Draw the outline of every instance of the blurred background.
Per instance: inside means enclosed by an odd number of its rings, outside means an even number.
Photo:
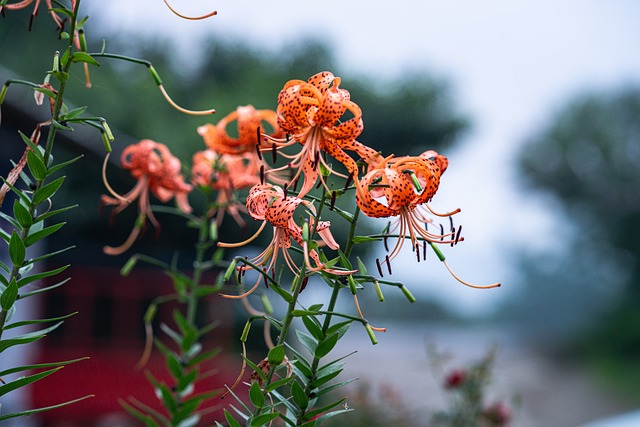
[[[501,281],[501,289],[477,290],[458,285],[435,258],[416,265],[412,252],[395,261],[393,279],[404,281],[419,301],[413,304],[389,291],[384,303],[365,293],[361,302],[375,325],[389,328],[372,347],[364,331],[353,327],[342,346],[345,353],[360,349],[347,363],[347,375],[357,376],[381,402],[419,419],[446,403],[440,389],[441,378],[431,368],[428,348],[433,345],[454,355],[453,365],[481,358],[491,348],[498,348],[491,394],[513,406],[514,426],[569,426],[640,407],[640,168],[640,26],[640,4],[629,1],[447,2],[423,1],[323,2],[321,11],[317,3],[286,0],[267,2],[196,2],[174,0],[171,5],[186,15],[200,15],[217,8],[219,16],[193,23],[176,18],[161,2],[111,1],[87,3],[89,51],[100,51],[104,37],[107,50],[151,60],[177,103],[193,109],[216,107],[218,112],[211,118],[182,116],[164,103],[145,67],[105,59],[91,74],[93,88],[84,90],[80,74],[68,99],[107,119],[116,132],[116,150],[145,137],[165,143],[185,162],[204,145],[195,129],[206,120],[217,121],[241,104],[274,109],[277,93],[288,79],[303,79],[324,69],[334,72],[364,111],[365,130],[360,141],[388,154],[416,154],[434,148],[451,160],[432,205],[441,212],[461,208],[457,221],[464,225],[464,242],[446,251],[448,262],[459,275],[477,285]],[[68,179],[63,198],[80,202],[55,246],[74,244],[80,249],[64,255],[77,269],[68,292],[78,298],[83,288],[92,305],[77,316],[90,315],[85,330],[74,332],[71,318],[59,337],[115,350],[116,318],[125,326],[147,304],[155,289],[132,291],[136,296],[123,296],[122,289],[143,288],[144,276],[121,284],[116,271],[128,257],[105,258],[101,246],[125,240],[136,212],[123,213],[113,225],[97,209],[101,192],[99,134],[77,132],[62,155],[71,157],[83,151],[88,157],[74,179]],[[0,21],[0,76],[40,81],[49,66],[54,44],[34,44],[27,30],[29,10]],[[10,93],[2,110],[1,144],[20,143],[14,128],[28,130],[39,113],[17,94]],[[176,243],[188,250],[191,241],[164,222],[160,241],[149,233],[138,247],[169,256]],[[36,18],[33,32],[50,41],[54,26],[43,13]],[[113,185],[125,190],[133,184],[126,174],[113,170]],[[57,311],[70,301],[63,294],[60,301],[44,301],[40,309]],[[222,343],[236,347],[234,330],[224,332]],[[232,226],[225,230],[231,241],[240,231]],[[132,343],[139,343],[140,330],[130,331]],[[131,301],[135,309],[123,310],[123,299]],[[10,167],[3,153],[3,176]],[[377,231],[386,224],[370,223]]]

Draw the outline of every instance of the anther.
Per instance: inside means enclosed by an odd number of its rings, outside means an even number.
[[[390,262],[389,257],[387,254],[385,257],[385,260],[387,264],[387,268],[388,272],[390,275],[392,274]]]
[[[380,263],[379,259],[377,257],[376,259],[376,266],[380,275],[380,277],[384,277]]]
[[[331,200],[329,209],[332,211],[334,209],[337,196],[337,195],[336,191],[332,191],[331,196]]]
[[[277,147],[275,143],[273,143],[272,146],[272,157],[273,163],[276,163],[277,159]]]
[[[261,143],[261,131],[260,127],[257,127],[257,135],[256,150],[259,160],[262,161],[262,157],[260,149]]]
[[[264,165],[261,165],[260,168],[260,183],[263,184],[265,183],[265,169]],[[259,150],[258,151],[259,153]]]
[[[462,225],[460,225],[457,231],[457,233],[455,239],[455,244],[456,244],[460,241],[461,235]]]
[[[349,174],[345,182],[344,190],[346,191],[353,181],[353,174]]]

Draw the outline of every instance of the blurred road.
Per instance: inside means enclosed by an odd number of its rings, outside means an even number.
[[[343,379],[358,377],[364,383],[375,387],[390,386],[413,412],[428,417],[435,411],[446,408],[446,394],[441,387],[442,375],[450,369],[462,368],[480,359],[493,347],[497,347],[498,351],[493,372],[493,381],[487,390],[490,402],[505,401],[513,409],[513,427],[574,427],[586,422],[630,410],[629,404],[605,390],[585,369],[570,362],[558,362],[520,339],[516,334],[485,327],[471,329],[416,322],[379,325],[388,327],[387,333],[378,333],[379,345],[372,346],[365,331],[354,325],[345,339],[339,345],[336,355],[359,349],[357,353],[347,359]],[[453,356],[441,372],[431,367],[427,348],[434,344],[440,352],[444,352]]]

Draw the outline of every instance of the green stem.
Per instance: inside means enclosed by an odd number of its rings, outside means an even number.
[[[198,302],[197,289],[200,284],[203,272],[203,267],[207,249],[212,245],[209,239],[208,219],[205,214],[200,220],[200,224],[198,238],[196,245],[196,253],[193,265],[194,269],[187,302],[187,314],[186,319],[189,324],[195,326]]]
[[[333,288],[328,307],[326,312],[323,312],[325,316],[322,327],[322,335],[325,336],[331,324],[339,293],[342,288],[341,284],[336,280],[334,283]],[[355,235],[356,227],[360,211],[360,210],[357,206],[356,208],[350,228],[347,244],[345,248],[345,256],[349,258],[353,249],[353,238]],[[312,379],[307,384],[304,391],[306,396],[310,397],[313,391],[311,387],[311,384],[317,373],[320,361],[320,358],[314,357],[311,365]],[[300,422],[303,418],[307,410],[303,410],[297,422]],[[355,316],[352,320],[356,320]]]
[[[63,104],[63,99],[66,86],[66,79],[60,79],[60,85],[57,92],[52,113],[52,121],[58,121]],[[44,156],[44,163],[47,168],[52,151],[57,132],[57,128],[51,125],[47,138]],[[79,10],[80,0],[78,0],[75,5],[73,12],[74,17],[71,21],[70,28],[70,35],[75,31],[77,11]],[[0,338],[1,340],[8,313],[0,309]],[[10,275],[9,282],[17,280],[21,266],[14,265]],[[20,237],[23,242],[30,233],[31,226],[23,228]],[[34,193],[38,191],[44,185],[44,180],[37,179]],[[33,219],[36,210],[36,206],[32,201],[28,211]],[[61,70],[67,74],[73,61],[69,60]],[[70,37],[68,48],[73,49],[73,37]],[[11,82],[23,84],[28,84],[27,82],[16,80]]]

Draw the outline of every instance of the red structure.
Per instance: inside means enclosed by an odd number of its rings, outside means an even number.
[[[123,278],[115,268],[78,266],[68,270],[72,280],[47,294],[40,307],[44,317],[54,317],[78,311],[76,315],[66,320],[62,326],[41,341],[38,363],[86,357],[90,359],[69,365],[56,374],[35,383],[32,388],[33,406],[38,407],[53,405],[87,395],[96,396],[62,409],[44,412],[40,416],[43,426],[94,426],[109,416],[124,412],[118,401],[133,398],[159,410],[160,406],[152,388],[145,376],[146,369],[159,379],[170,382],[162,355],[155,350],[143,369],[135,368],[144,350],[145,336],[143,318],[148,306],[155,297],[172,293],[171,279],[158,269],[134,269],[129,276]],[[221,389],[233,383],[240,369],[241,359],[227,360],[220,356],[214,359],[216,373],[200,383],[197,391]],[[207,349],[221,347],[227,350],[238,346],[236,333],[222,326],[214,330],[203,344]],[[203,309],[208,321],[219,319],[222,325],[228,325],[233,316],[234,305],[225,300],[218,304],[214,297]],[[160,305],[154,323],[154,330],[161,336],[158,325],[162,322],[173,326],[172,315],[175,305]],[[213,407],[223,405],[219,398],[208,403]]]

